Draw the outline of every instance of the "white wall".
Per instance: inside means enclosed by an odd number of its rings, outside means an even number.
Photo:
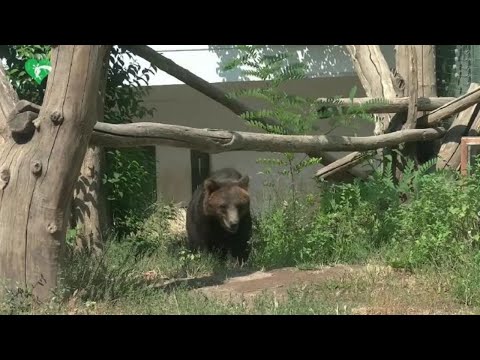
[[[154,106],[157,110],[153,118],[143,120],[203,128],[221,128],[240,131],[259,131],[247,126],[234,114],[226,108],[193,89],[163,72],[159,71],[150,81],[152,88],[149,96],[145,99],[148,106]],[[336,96],[347,97],[351,88],[356,85],[358,89],[357,96],[365,96],[358,78],[354,72],[352,63],[343,46],[329,45],[294,45],[278,46],[268,46],[267,51],[273,52],[286,49],[295,52],[298,61],[305,61],[309,66],[309,79],[290,82],[287,92],[309,97],[329,97]],[[225,73],[221,70],[222,64],[235,57],[236,53],[231,46],[197,45],[150,45],[156,50],[198,76],[228,91],[245,87],[255,87],[259,84],[240,77],[238,72]],[[169,147],[157,147],[157,190],[168,200],[187,203],[191,196],[191,184],[190,155],[189,150]],[[227,166],[232,166],[252,177],[251,188],[253,199],[253,206],[258,207],[262,205],[264,190],[262,173],[264,166],[257,163],[257,159],[273,156],[269,153],[249,152],[228,152],[211,156],[213,170]],[[373,134],[373,124],[359,122],[356,129],[341,127],[335,130],[332,134],[356,136],[365,136]],[[304,189],[311,189],[316,185],[312,178],[317,166],[304,173],[297,184]],[[381,46],[389,66],[394,67],[394,45]],[[331,127],[325,123],[321,130],[326,131]],[[278,184],[278,190],[285,186],[284,182]],[[347,153],[335,153],[338,158]],[[144,67],[148,63],[140,61]]]
[[[223,82],[253,80],[259,80],[254,78],[241,78],[238,71],[223,72],[221,68],[228,61],[235,58],[238,54],[233,45],[148,45],[166,57],[205,80],[212,83]],[[353,65],[343,45],[263,45],[266,53],[274,53],[287,50],[294,55],[294,60],[305,62],[309,68],[309,77],[353,76],[354,72]],[[155,86],[162,85],[182,84],[182,82],[160,70],[150,81],[149,85]],[[394,67],[394,45],[381,45],[382,51],[389,65]],[[148,66],[148,62],[138,57],[139,63],[143,66]]]

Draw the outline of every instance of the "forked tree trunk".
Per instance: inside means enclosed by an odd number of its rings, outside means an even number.
[[[98,95],[102,73],[105,68],[109,46],[103,45],[60,45],[52,50],[52,70],[49,76],[43,105],[40,111],[33,134],[23,135],[23,139],[13,134],[8,134],[4,143],[0,148],[0,171],[4,181],[0,191],[0,277],[11,282],[16,282],[21,286],[44,285],[34,287],[33,293],[41,299],[49,298],[51,289],[56,288],[59,259],[64,243],[74,184],[78,177],[79,172],[96,119],[94,104]],[[4,91],[0,90],[0,104],[10,101]],[[6,123],[5,114],[3,110],[0,114],[0,127]]]

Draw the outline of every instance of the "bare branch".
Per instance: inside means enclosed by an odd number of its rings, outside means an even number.
[[[97,123],[94,128],[92,139],[93,145],[116,147],[127,147],[161,145],[186,148],[212,153],[217,153],[233,151],[285,152],[296,153],[314,153],[318,151],[347,151],[358,150],[363,151],[392,146],[405,142],[436,139],[443,136],[445,132],[442,128],[407,130],[379,136],[359,137],[331,136],[282,135],[241,132],[212,129],[202,129],[173,125],[154,123],[115,124]]]
[[[321,102],[320,106],[341,106],[343,111],[352,106],[362,106],[362,110],[368,113],[396,113],[408,111],[409,97],[404,97],[392,99],[381,99],[384,101],[382,102],[366,104],[378,98],[366,97],[362,98],[354,98],[353,101],[351,99],[347,98],[336,99],[335,102],[329,102],[329,99],[325,98],[318,98],[316,102]],[[420,97],[418,100],[418,111],[432,111],[456,99],[453,97]]]

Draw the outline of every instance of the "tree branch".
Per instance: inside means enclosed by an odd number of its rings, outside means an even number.
[[[436,126],[444,119],[459,113],[464,110],[480,102],[480,88],[472,90],[463,95],[457,98],[424,116],[420,117],[417,121],[419,127],[431,127]]]
[[[357,177],[363,179],[367,178],[367,174],[361,171],[351,168],[352,167],[362,162],[370,156],[368,153],[364,152],[365,153],[357,152],[353,152],[346,156],[320,169],[316,172],[315,176],[321,179],[325,179],[345,169],[347,166],[351,172]]]
[[[230,98],[227,93],[215,85],[208,82],[194,74],[188,70],[180,66],[173,61],[156,52],[155,50],[145,45],[123,45],[121,46],[134,54],[148,61],[153,65],[172,76],[183,82],[187,85],[200,92],[208,97],[224,106],[236,114],[241,115],[247,112],[253,112],[255,110],[237,99]],[[264,124],[274,126],[282,126],[278,120],[269,118],[262,118]]]
[[[378,45],[345,45],[350,54],[357,74],[366,92],[367,96],[375,98],[395,99],[397,95],[392,76],[385,59]],[[357,152],[348,155],[330,164],[326,171],[321,168],[316,175],[324,177],[329,176],[340,171],[344,171],[354,166],[366,157],[362,154]],[[385,114],[381,116],[376,115],[375,128],[374,133],[377,135],[384,133],[390,124],[391,118],[391,114]]]
[[[341,106],[344,111],[353,106],[361,106],[366,113],[396,113],[408,111],[409,97],[404,97],[392,99],[382,99],[384,103],[376,103],[366,104],[378,98],[368,97],[364,97],[362,98],[353,98],[355,99],[344,98],[338,99],[331,103],[328,98],[318,98],[317,102],[321,103],[319,107],[336,106]],[[456,99],[453,97],[420,97],[418,100],[418,111],[432,111]]]
[[[92,139],[93,145],[97,145],[113,147],[127,147],[161,145],[193,149],[210,153],[217,153],[235,151],[280,152],[295,153],[313,153],[319,151],[349,151],[358,150],[363,151],[392,146],[405,142],[435,139],[444,136],[445,130],[441,128],[406,130],[379,136],[359,137],[331,136],[282,135],[242,132],[213,129],[202,129],[173,125],[154,123],[115,124],[97,123],[94,128]]]

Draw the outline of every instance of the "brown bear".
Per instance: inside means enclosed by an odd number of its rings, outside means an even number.
[[[252,222],[250,206],[249,183],[249,177],[241,175],[237,170],[230,168],[225,168],[212,173],[194,192],[186,213],[186,222],[189,250],[204,251],[218,254],[222,260],[226,260],[227,253],[240,262],[244,262],[248,259],[250,252],[250,246],[249,241],[252,234]]]

